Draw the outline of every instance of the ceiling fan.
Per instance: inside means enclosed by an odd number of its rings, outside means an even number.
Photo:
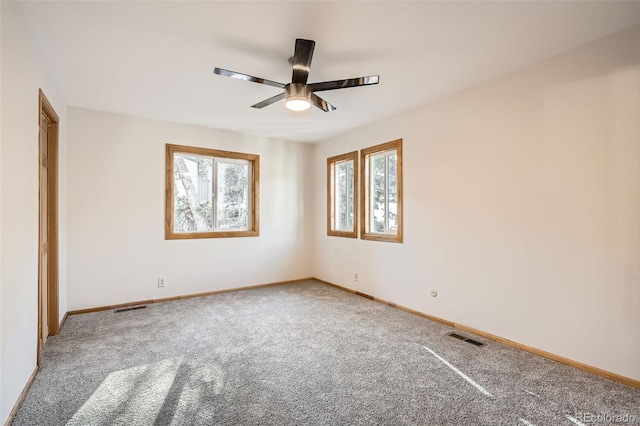
[[[213,72],[219,75],[285,89],[284,92],[253,105],[252,108],[263,108],[283,99],[287,108],[296,111],[302,111],[308,109],[311,104],[326,112],[333,111],[336,107],[316,95],[315,92],[378,84],[379,80],[379,75],[307,84],[315,44],[314,40],[296,39],[294,55],[288,62],[292,65],[293,71],[291,83],[285,84],[261,78],[216,67]]]

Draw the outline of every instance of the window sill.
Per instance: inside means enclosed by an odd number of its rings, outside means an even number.
[[[403,243],[402,235],[392,234],[386,234],[366,233],[361,234],[361,239],[364,240],[377,241],[384,242]]]
[[[331,236],[349,238],[357,238],[357,234],[354,230],[354,232],[340,231],[327,231],[327,236]]]
[[[186,233],[168,233],[165,237],[166,240],[193,239],[227,238],[244,237],[258,237],[260,232],[251,230],[245,231],[226,231],[208,232]]]

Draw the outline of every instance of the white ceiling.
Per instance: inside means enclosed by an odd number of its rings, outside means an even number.
[[[640,1],[494,2],[307,1],[255,2],[180,1],[104,2],[22,1],[22,7],[29,26],[44,55],[48,68],[70,105],[170,121],[194,124],[298,141],[316,141],[429,102],[639,23]],[[380,74],[380,85],[318,93],[339,109],[329,114],[315,108],[301,114],[285,110],[283,101],[257,111],[249,106],[279,93],[280,89],[214,75],[212,71],[215,66],[286,83],[291,80],[291,69],[287,61],[293,52],[295,38],[307,38],[317,41],[308,82],[314,82]]]

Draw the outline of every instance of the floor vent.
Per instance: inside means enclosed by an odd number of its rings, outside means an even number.
[[[460,340],[466,340],[466,337],[460,335],[452,332],[452,333],[447,334],[450,336]]]
[[[126,308],[117,309],[113,312],[116,313],[118,313],[127,311],[131,311],[135,310],[144,309],[148,306],[144,305],[141,305],[143,306],[126,307]]]
[[[447,334],[447,335],[452,337],[469,343],[480,347],[485,345],[486,344],[466,337],[453,332],[452,332]]]

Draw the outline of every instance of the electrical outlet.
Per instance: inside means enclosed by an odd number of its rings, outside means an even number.
[[[354,281],[357,282],[359,281],[359,276],[358,272],[355,272],[354,275]]]
[[[157,282],[158,287],[163,288],[161,287],[165,287],[165,279],[163,277],[159,277],[158,280],[158,284]]]

